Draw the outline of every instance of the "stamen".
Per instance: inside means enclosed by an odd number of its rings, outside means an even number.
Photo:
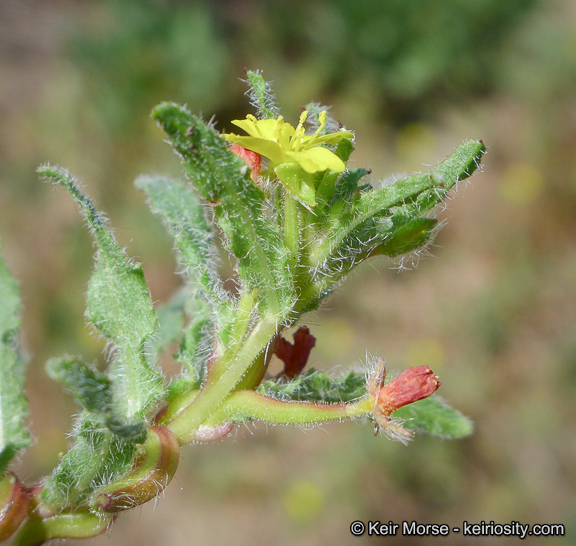
[[[301,114],[299,119],[299,123],[296,128],[294,133],[290,141],[291,147],[294,151],[299,151],[302,143],[302,139],[305,135],[305,130],[303,125],[306,120],[308,115],[308,111],[304,110]]]
[[[277,124],[275,128],[273,133],[274,135],[274,141],[278,143],[280,142],[282,127],[284,123],[283,115],[279,115],[277,119]]]
[[[325,129],[327,118],[327,112],[328,111],[324,110],[320,112],[319,117],[319,121],[320,125],[319,126],[312,137],[312,139],[313,139],[323,133]]]
[[[257,118],[253,115],[251,114],[247,114],[246,116],[246,120],[247,119],[253,123],[257,133],[260,136],[262,136],[262,134],[258,126],[258,122]]]

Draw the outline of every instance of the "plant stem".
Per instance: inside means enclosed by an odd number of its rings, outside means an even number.
[[[338,421],[373,414],[375,400],[370,396],[353,403],[333,404],[277,400],[249,390],[236,391],[226,400],[217,413],[210,418],[210,424],[218,424],[231,421],[243,421],[247,419],[251,419],[278,424],[304,425],[332,421]]]
[[[289,267],[293,272],[298,264],[300,245],[300,217],[299,204],[293,197],[289,191],[285,189],[284,192],[284,241],[289,253]]]
[[[176,436],[180,444],[187,443],[194,433],[221,405],[238,384],[254,361],[268,346],[277,332],[278,326],[277,321],[270,318],[263,320],[256,325],[239,350],[232,353],[228,351],[223,355],[219,364],[219,368],[225,371],[219,376],[218,381],[207,384],[204,387],[188,406],[182,409],[171,418],[167,413],[167,426]],[[174,402],[177,408],[180,404],[178,397]]]
[[[87,538],[94,537],[106,531],[113,520],[113,515],[109,514],[95,514],[87,512],[78,512],[69,514],[60,514],[44,519],[36,517],[30,518],[22,527],[14,539],[13,546],[35,546],[43,544],[49,540],[59,538]]]

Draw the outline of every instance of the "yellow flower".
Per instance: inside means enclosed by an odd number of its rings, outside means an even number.
[[[243,120],[236,120],[231,122],[245,131],[250,136],[242,136],[234,134],[224,134],[227,140],[267,157],[270,161],[269,167],[288,190],[306,204],[312,206],[316,205],[314,182],[314,174],[328,169],[339,173],[345,170],[345,164],[339,157],[324,146],[338,144],[342,139],[355,137],[351,132],[344,131],[328,134],[320,134],[325,130],[326,118],[326,110],[319,114],[320,126],[313,135],[306,135],[303,125],[308,115],[308,111],[303,111],[296,129],[282,118],[259,120],[250,114]]]

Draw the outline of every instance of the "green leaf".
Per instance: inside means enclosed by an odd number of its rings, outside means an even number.
[[[193,292],[192,297],[204,298],[208,301],[216,320],[219,330],[226,327],[232,319],[233,309],[230,295],[224,288],[217,271],[218,259],[218,251],[214,242],[212,232],[205,219],[203,206],[199,200],[196,190],[189,184],[180,181],[162,177],[147,177],[139,177],[136,181],[136,186],[146,192],[152,212],[161,215],[169,231],[174,238],[178,250],[177,257],[186,274]]]
[[[46,166],[39,169],[41,175],[64,186],[79,205],[89,224],[98,248],[95,269],[89,284],[87,299],[87,317],[114,346],[113,359],[109,367],[109,374],[112,379],[113,411],[121,422],[142,421],[150,409],[164,393],[162,377],[154,368],[155,364],[151,355],[152,339],[156,329],[157,319],[141,267],[129,261],[106,226],[102,215],[80,191],[75,180],[67,171]]]
[[[438,223],[437,219],[429,218],[416,218],[401,225],[390,233],[386,235],[383,242],[370,251],[370,256],[383,255],[393,257],[417,250],[428,243],[432,236]]]
[[[468,140],[461,145],[443,162],[433,171],[435,178],[441,182],[447,190],[460,181],[469,177],[479,168],[482,157],[487,150],[482,140]]]
[[[384,218],[376,217],[365,222],[358,228],[344,242],[342,246],[346,249],[348,259],[343,258],[339,266],[339,273],[342,275],[346,273],[356,264],[369,257],[380,255],[393,257],[417,250],[425,245],[431,240],[438,229],[438,221],[433,218],[416,217],[407,221],[404,215],[395,215],[391,218]]]
[[[169,301],[162,305],[157,310],[158,324],[155,335],[153,339],[153,352],[159,354],[167,348],[171,344],[177,341],[180,337],[184,328],[187,301],[192,298],[186,286],[176,292]]]
[[[75,443],[72,447],[63,457],[51,476],[47,479],[42,492],[42,500],[50,507],[57,510],[70,506],[81,505],[95,488],[110,483],[130,469],[136,445],[112,434],[105,425],[101,417],[92,413],[85,411],[79,419],[76,425]]]
[[[339,378],[331,377],[323,372],[310,369],[288,382],[270,380],[263,382],[255,391],[259,393],[280,400],[289,400],[334,403],[348,402],[364,396],[366,389],[365,385],[366,381],[364,373],[350,372]]]
[[[102,417],[104,423],[111,432],[126,440],[142,444],[146,438],[146,428],[142,422],[132,424],[123,422],[112,413],[112,383],[105,375],[90,367],[75,357],[64,357],[50,360],[47,365],[47,369],[50,376],[61,384],[74,395],[77,402],[85,409]]]
[[[351,203],[353,197],[357,190],[359,189],[358,184],[361,179],[369,173],[369,171],[360,167],[360,169],[346,170],[337,181],[334,196],[334,202],[341,200],[343,200]]]
[[[474,427],[472,421],[457,410],[451,407],[438,396],[433,396],[401,408],[393,412],[392,416],[407,420],[403,425],[404,427],[415,431],[424,432],[438,438],[449,439],[456,439],[465,437],[471,435]]]
[[[186,371],[186,376],[190,383],[190,388],[199,388],[204,378],[206,367],[211,353],[213,349],[212,338],[212,330],[210,321],[200,319],[191,323],[186,330],[176,357],[179,362],[182,363]]]
[[[260,296],[259,313],[281,317],[292,304],[292,280],[287,266],[288,256],[280,234],[277,222],[267,218],[264,211],[264,193],[250,178],[249,170],[241,158],[230,152],[224,139],[210,126],[197,117],[192,115],[183,107],[170,103],[163,103],[153,110],[153,116],[168,135],[175,149],[181,158],[184,169],[204,199],[213,204],[213,209],[220,226],[228,239],[230,249],[237,259],[240,278],[246,288],[256,291]]]
[[[370,240],[373,248],[393,237],[396,230],[420,217],[445,199],[450,189],[459,181],[471,175],[478,166],[485,149],[482,141],[466,141],[449,158],[433,171],[408,177],[393,184],[380,189],[363,193],[349,212],[343,211],[340,201],[336,202],[328,212],[327,218],[332,219],[329,233],[317,242],[316,247],[311,253],[311,261],[313,265],[333,266],[342,271],[342,248],[353,251],[347,255],[344,251],[344,258],[352,261],[357,260],[355,254],[370,255],[370,247],[354,247],[353,240]],[[385,231],[375,225],[372,234],[367,234],[365,223],[374,222],[375,217],[386,219],[392,229]]]
[[[248,95],[250,99],[250,104],[255,108],[259,119],[266,119],[277,118],[280,113],[275,103],[275,97],[270,83],[264,80],[260,71],[247,71],[247,82],[249,85]]]
[[[24,373],[26,364],[19,350],[18,343],[18,333],[20,326],[20,308],[21,304],[19,287],[0,256],[0,475],[2,475],[15,455],[29,445],[31,440],[29,434],[24,426],[24,422],[28,414],[28,406],[24,391]]]

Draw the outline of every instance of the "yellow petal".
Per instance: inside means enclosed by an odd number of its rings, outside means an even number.
[[[334,171],[341,172],[345,170],[345,163],[332,152],[326,148],[319,146],[314,148],[297,152],[288,152],[286,155],[301,166],[306,172],[311,173],[320,172],[329,169]]]
[[[226,139],[231,142],[239,145],[247,149],[255,152],[269,159],[274,164],[279,164],[285,162],[284,155],[281,147],[275,141],[251,136],[240,136],[232,134],[226,135]]]
[[[310,141],[306,142],[305,145],[306,147],[313,146],[317,146],[321,144],[337,144],[345,138],[354,139],[354,134],[350,132],[344,131],[335,133],[327,134],[315,137],[311,137]]]

